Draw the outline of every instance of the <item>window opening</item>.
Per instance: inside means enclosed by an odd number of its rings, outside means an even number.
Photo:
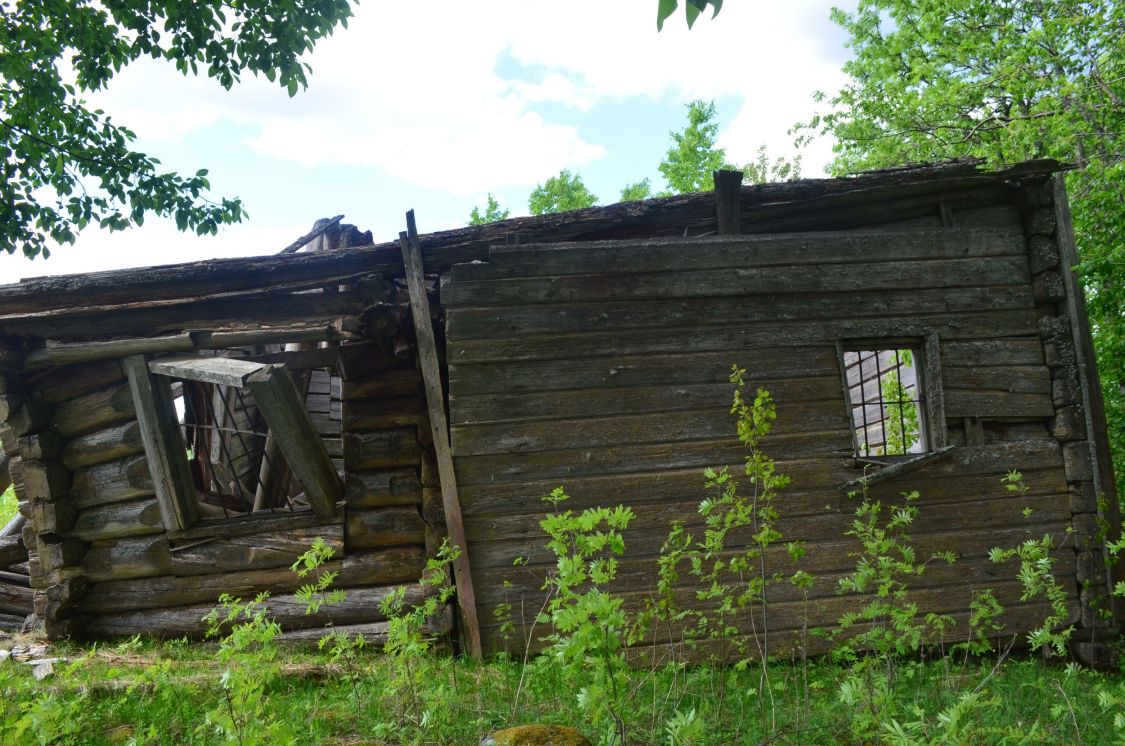
[[[918,349],[900,347],[891,349],[866,349],[844,350],[843,355],[857,455],[866,458],[877,456],[902,456],[927,452],[929,448],[924,417],[922,381],[916,364],[919,359]]]
[[[260,349],[228,350],[211,355],[162,358],[148,363],[143,357],[131,367],[130,380],[149,378],[148,388],[169,404],[146,411],[147,430],[158,431],[161,410],[171,416],[174,437],[155,438],[150,445],[183,465],[182,488],[167,488],[181,503],[192,502],[175,522],[183,529],[195,518],[225,518],[255,514],[313,510],[324,516],[332,513],[341,488],[342,451],[340,409],[341,383],[334,367],[305,367],[299,359],[291,372],[286,365],[259,362],[254,358],[266,355]],[[300,357],[302,350],[283,350],[269,358],[293,353]]]

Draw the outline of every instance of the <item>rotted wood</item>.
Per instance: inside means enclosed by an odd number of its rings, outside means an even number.
[[[446,404],[430,312],[430,305],[425,291],[423,260],[413,210],[407,213],[407,231],[399,234],[418,348],[418,354],[441,481],[445,519],[452,544],[459,550],[459,555],[452,561],[458,607],[469,655],[479,659],[482,654],[480,634],[473,581],[468,554],[468,546],[462,519],[446,414]]]
[[[33,599],[33,591],[28,587],[0,582],[0,614],[25,615],[32,613]]]
[[[184,529],[199,519],[195,489],[185,456],[186,448],[173,403],[169,379],[150,373],[146,355],[134,355],[123,359],[123,365],[128,377],[155,491],[165,527],[171,530]]]
[[[414,427],[380,430],[345,434],[344,439],[345,460],[350,470],[384,469],[409,466],[419,463],[422,449]]]
[[[285,531],[294,531],[314,527],[326,527],[325,531],[331,531],[330,527],[341,522],[339,515],[344,506],[342,502],[337,505],[334,517],[326,519],[309,510],[265,512],[257,514],[248,514],[216,520],[205,520],[187,529],[169,532],[171,538],[184,541],[217,538],[230,538]]]
[[[421,577],[426,565],[426,556],[422,544],[405,546],[389,547],[366,551],[349,550],[343,560],[338,582],[342,586],[383,585],[394,583],[417,582]]]

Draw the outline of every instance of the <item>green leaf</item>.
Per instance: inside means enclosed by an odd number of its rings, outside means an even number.
[[[678,0],[659,0],[658,4],[657,25],[658,32],[662,30],[664,21],[674,13],[678,5]]]

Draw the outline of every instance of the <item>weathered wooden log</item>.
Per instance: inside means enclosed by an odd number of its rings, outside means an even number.
[[[14,457],[10,462],[9,469],[18,500],[30,502],[55,500],[68,494],[71,485],[71,475],[61,464],[52,460],[47,461],[29,460]]]
[[[23,404],[27,399],[22,393],[14,392],[10,392],[0,395],[0,421],[7,421]]]
[[[23,402],[18,408],[9,414],[4,424],[14,437],[18,437],[42,431],[50,424],[53,412],[53,407],[43,402],[35,400],[29,400]]]
[[[120,459],[124,457],[144,452],[139,423],[135,419],[124,423],[79,436],[67,442],[62,452],[62,462],[70,470]]]
[[[15,564],[26,561],[28,557],[27,549],[23,542],[22,535],[0,538],[0,567],[9,567]]]
[[[172,559],[167,537],[162,534],[94,542],[83,559],[84,572],[91,582],[98,582],[165,575],[171,572]]]
[[[348,551],[364,549],[416,544],[422,544],[424,540],[424,523],[418,509],[413,507],[364,510],[348,510],[346,524],[346,539]]]
[[[306,604],[292,595],[271,596],[265,603],[267,615],[286,630],[310,630],[317,636],[327,635],[326,625],[345,626],[385,621],[386,617],[381,611],[380,602],[396,589],[392,587],[348,589],[346,598],[342,603],[322,606],[316,614],[306,614]],[[140,634],[148,636],[201,638],[208,626],[201,620],[215,607],[215,603],[194,605],[101,615],[91,619],[86,628],[86,633],[94,637],[113,637]],[[422,593],[418,585],[406,586],[405,604],[407,608],[422,602]]]
[[[345,381],[343,389],[344,398],[350,403],[362,399],[370,398],[377,399],[400,396],[417,395],[421,384],[421,380],[418,372],[411,368],[389,370],[373,376]]]
[[[398,583],[414,583],[420,579],[426,565],[426,555],[421,545],[390,547],[363,552],[349,551],[343,561],[337,584],[343,586],[384,585]]]
[[[79,605],[80,610],[94,613],[157,608],[189,604],[212,604],[223,592],[248,600],[261,591],[268,590],[275,594],[293,591],[305,583],[288,567],[263,570],[190,576],[173,576],[169,575],[125,580],[113,580],[93,584]],[[341,563],[334,561],[321,566],[324,571],[338,570]]]
[[[417,469],[396,469],[375,471],[350,471],[346,479],[345,498],[349,509],[370,508],[419,504],[422,496]]]
[[[58,404],[125,381],[125,376],[117,359],[54,368],[35,374],[38,378],[29,386],[33,397],[47,403]]]
[[[147,496],[155,494],[146,456],[139,454],[114,461],[78,469],[74,472],[69,496],[73,503],[80,509]]]
[[[8,632],[17,632],[23,630],[27,615],[25,614],[0,614],[0,630]]]
[[[421,449],[414,427],[345,434],[344,443],[346,463],[351,470],[380,469],[414,465],[420,461]]]
[[[22,459],[29,460],[36,460],[40,461],[53,459],[59,452],[63,444],[61,437],[52,431],[38,433],[17,438],[17,450]]]
[[[419,413],[424,410],[421,399],[416,394],[408,396],[350,400],[346,401],[343,410],[343,429],[348,432],[355,432],[363,430],[373,430],[390,429],[414,425],[418,422]]]
[[[164,527],[160,509],[156,500],[151,498],[113,503],[92,507],[81,511],[68,534],[86,541],[95,541],[162,532]]]
[[[66,438],[70,438],[104,428],[111,425],[132,419],[135,414],[134,404],[128,385],[104,388],[64,402],[58,405],[55,411],[52,424],[55,430]]]
[[[292,566],[299,556],[308,550],[316,538],[322,539],[333,551],[336,558],[342,558],[344,551],[344,532],[342,524],[300,528],[229,538],[179,540],[171,550],[170,573],[177,575],[196,575],[227,571],[243,571]]]

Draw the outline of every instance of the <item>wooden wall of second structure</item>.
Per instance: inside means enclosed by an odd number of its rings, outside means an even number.
[[[453,449],[486,648],[506,646],[492,613],[497,604],[511,603],[526,630],[541,606],[541,581],[552,565],[538,523],[546,509],[540,498],[561,484],[571,496],[570,507],[627,504],[636,512],[617,586],[634,609],[655,591],[655,559],[674,520],[698,532],[704,466],[739,468],[744,455],[729,413],[731,364],[746,368],[749,385],[768,388],[777,403],[778,420],[762,447],[794,481],[777,502],[784,541],[807,541],[808,555],[799,566],[815,575],[807,621],[798,590],[772,586],[770,629],[783,647],[794,642],[802,625],[829,626],[860,601],[835,595],[838,578],[854,563],[848,532],[855,504],[839,488],[862,473],[852,464],[852,437],[835,345],[845,339],[937,337],[949,439],[956,447],[946,458],[875,488],[888,499],[917,485],[921,515],[913,531],[920,553],[950,549],[962,556],[957,565],[931,567],[916,590],[920,610],[953,614],[963,628],[973,588],[992,587],[1009,611],[1010,629],[1025,629],[1043,608],[1021,606],[1013,569],[990,563],[987,549],[1048,532],[1064,538],[1072,520],[1062,450],[1045,424],[1055,413],[1024,234],[1006,227],[596,243],[493,248],[490,263],[455,266],[441,289],[447,322]],[[1070,598],[1077,598],[1073,548],[1058,551],[1056,571]],[[966,418],[990,419],[989,437],[967,445],[962,425]],[[1030,492],[1014,497],[999,481],[1011,469],[1023,470]],[[769,556],[770,573],[795,571],[780,545]],[[695,594],[686,576],[678,593],[686,603]]]

